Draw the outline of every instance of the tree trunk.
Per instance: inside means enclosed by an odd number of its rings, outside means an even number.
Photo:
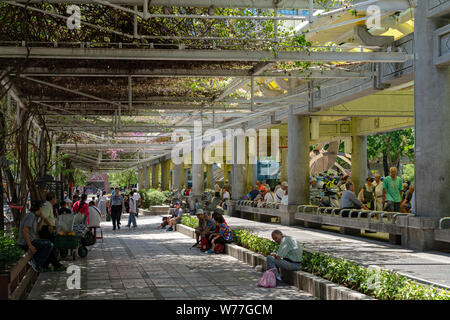
[[[389,166],[387,157],[387,153],[385,151],[383,154],[383,164],[384,172],[384,176],[388,176],[389,174]]]

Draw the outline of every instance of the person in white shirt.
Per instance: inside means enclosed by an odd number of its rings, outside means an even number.
[[[220,194],[220,186],[218,182],[216,182],[214,187],[215,193],[219,192]]]
[[[139,207],[141,206],[142,202],[141,196],[140,195],[135,188],[134,190],[133,188],[133,199],[135,200],[136,210],[135,212],[136,216],[137,217],[139,213]]]
[[[281,187],[276,191],[275,196],[274,198],[275,202],[281,202],[286,192],[287,188],[287,183],[288,182],[284,181],[281,183]]]
[[[288,205],[288,189],[286,184],[285,193],[281,201],[281,204],[284,205]]]
[[[264,202],[275,202],[274,197],[274,193],[269,188],[269,191],[267,191],[264,197]]]
[[[379,174],[375,174],[375,183],[374,181],[375,189],[375,197],[376,195],[375,204],[375,210],[378,211],[383,211],[384,208],[383,203],[383,181],[380,180],[380,176]]]
[[[131,224],[133,224],[133,228],[136,228],[137,226],[136,220],[135,218],[137,210],[137,203],[135,196],[136,193],[133,191],[130,192],[129,201],[129,217],[127,227],[130,228],[131,226]]]
[[[89,211],[89,227],[98,227],[100,226],[101,216],[100,210],[95,206],[95,202],[90,200],[88,209]]]
[[[227,207],[227,200],[230,200],[230,193],[224,188],[223,187],[222,194],[223,207],[226,211]]]

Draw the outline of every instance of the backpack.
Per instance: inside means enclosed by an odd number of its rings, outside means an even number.
[[[216,244],[214,251],[217,254],[223,253],[224,249],[224,245],[219,243],[220,244]]]
[[[203,251],[205,251],[209,249],[210,247],[208,242],[206,238],[207,237],[202,237],[201,240],[201,248],[199,248]]]
[[[276,286],[276,277],[274,272],[275,268],[268,270],[263,274],[263,275],[258,282],[257,286],[259,287],[270,288],[275,288]]]

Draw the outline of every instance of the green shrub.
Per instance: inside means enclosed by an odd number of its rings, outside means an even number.
[[[198,226],[198,219],[196,216],[192,216],[185,214],[183,214],[181,218],[181,222],[182,224],[192,228],[197,228]]]
[[[141,197],[142,201],[142,206],[147,209],[151,206],[162,205],[166,202],[170,194],[166,191],[161,191],[154,189],[148,189],[146,190],[142,189],[144,190],[139,190],[139,193]]]
[[[15,234],[14,230],[11,231],[1,231],[0,234],[0,272],[7,270],[9,266],[13,265],[25,252],[17,245],[17,238]]]
[[[323,253],[304,251],[302,261],[302,271],[308,272],[333,282],[382,300],[450,300],[450,292],[439,288],[423,285],[416,282],[389,270],[376,270],[367,268],[345,259],[341,258],[336,258]],[[235,237],[235,242],[239,245],[250,250],[267,256],[269,253],[278,251],[278,244],[265,238],[256,235],[246,230],[239,230],[233,230]]]

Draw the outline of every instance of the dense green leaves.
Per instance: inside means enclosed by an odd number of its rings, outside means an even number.
[[[5,232],[0,230],[0,272],[8,269],[8,267],[14,264],[25,252],[17,245],[17,236],[14,231]]]
[[[138,190],[141,197],[142,201],[142,207],[147,208],[151,206],[163,205],[167,200],[169,197],[170,193],[167,191],[161,191],[154,189],[150,189],[144,190],[146,189],[142,190]]]
[[[116,173],[112,173],[108,174],[108,178],[111,185],[120,187],[124,188],[128,188],[132,185],[136,184],[138,181],[138,177],[136,172],[134,168],[122,171]]]

